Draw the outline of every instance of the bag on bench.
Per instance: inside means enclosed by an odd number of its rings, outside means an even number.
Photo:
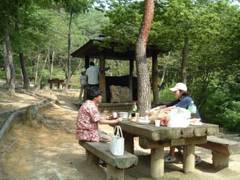
[[[119,126],[115,126],[114,133],[112,140],[112,142],[110,144],[110,150],[113,155],[119,156],[124,155],[124,139],[121,127]]]

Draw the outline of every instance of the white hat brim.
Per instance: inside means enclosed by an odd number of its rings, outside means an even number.
[[[173,87],[174,88],[170,88],[170,91],[174,92],[178,90],[177,88]]]

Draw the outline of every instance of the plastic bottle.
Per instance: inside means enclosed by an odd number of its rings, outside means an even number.
[[[195,103],[194,105],[194,101],[191,101],[191,103],[188,108],[189,111],[193,114],[197,113],[197,109]]]
[[[138,109],[136,103],[134,103],[131,114],[133,115],[131,116],[135,116],[136,113]]]

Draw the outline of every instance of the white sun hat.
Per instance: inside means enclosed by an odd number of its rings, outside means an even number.
[[[182,83],[178,83],[173,87],[169,89],[173,92],[174,92],[178,90],[183,90],[181,91],[187,92],[187,88],[186,84]]]

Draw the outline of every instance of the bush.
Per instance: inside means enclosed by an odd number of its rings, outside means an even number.
[[[168,89],[172,87],[176,84],[174,83],[167,85],[163,88],[165,89],[160,90],[159,94],[160,92],[160,101],[163,102],[170,102],[174,100],[175,100],[174,94]]]
[[[240,132],[240,101],[230,101],[232,102],[227,102],[221,107],[221,111],[222,113],[217,114],[217,118],[219,122],[220,125],[229,130],[233,131]]]

